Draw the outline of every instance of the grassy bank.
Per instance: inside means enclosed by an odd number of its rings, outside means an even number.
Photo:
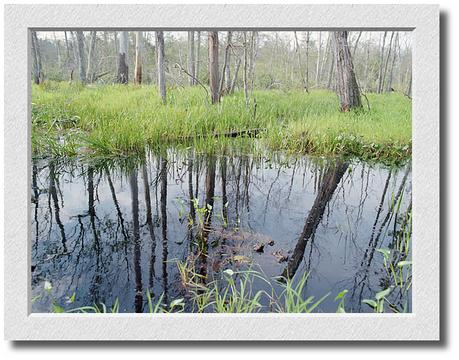
[[[63,83],[46,83],[32,88],[32,141],[34,154],[74,155],[82,153],[105,156],[134,154],[143,152],[146,146],[156,148],[174,144],[193,145],[204,151],[218,151],[234,147],[252,152],[261,148],[322,155],[342,155],[387,162],[399,162],[411,157],[411,101],[400,94],[368,94],[370,108],[350,113],[340,113],[337,98],[334,93],[321,90],[313,91],[308,94],[300,91],[285,92],[274,90],[252,92],[257,104],[246,107],[243,92],[224,97],[219,105],[210,105],[204,90],[200,87],[168,89],[168,104],[163,106],[154,86],[125,86],[121,85],[94,87]],[[214,135],[246,129],[259,129],[258,140],[220,137]]]

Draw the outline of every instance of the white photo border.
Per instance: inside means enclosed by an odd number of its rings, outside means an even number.
[[[4,133],[5,147],[5,231],[4,235],[5,277],[5,338],[11,340],[258,340],[310,341],[315,340],[423,340],[438,341],[440,337],[440,256],[439,213],[440,209],[439,168],[439,8],[435,5],[6,5],[5,10],[5,129]],[[36,314],[30,312],[31,285],[30,274],[30,195],[31,131],[30,30],[87,29],[171,30],[206,29],[309,30],[331,30],[344,28],[350,30],[412,30],[413,56],[413,147],[412,165],[413,205],[413,313],[409,314],[114,314]]]

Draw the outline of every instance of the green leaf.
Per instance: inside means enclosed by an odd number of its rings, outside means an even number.
[[[373,300],[369,299],[366,299],[362,300],[362,303],[366,304],[373,308],[376,308],[377,307],[377,303]]]
[[[381,249],[377,249],[375,250],[383,254],[385,258],[389,258],[390,256],[390,250],[385,248],[379,248]]]
[[[175,307],[180,305],[184,305],[184,299],[182,298],[178,298],[180,299],[176,299],[171,302],[170,307],[171,309]]]
[[[400,269],[401,268],[405,266],[408,266],[412,265],[412,261],[401,261],[397,263],[397,265]]]
[[[388,288],[377,293],[376,292],[375,299],[378,300],[378,301],[382,299],[388,295],[389,295],[392,290],[392,287],[390,287]]]
[[[52,309],[53,313],[64,313],[65,311],[63,307],[55,303],[52,304]]]
[[[346,294],[349,291],[346,289],[342,291],[335,297],[335,301],[340,299],[344,298]]]

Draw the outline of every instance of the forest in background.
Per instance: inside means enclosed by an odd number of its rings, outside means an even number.
[[[326,31],[318,32],[297,31],[293,32],[219,31],[218,49],[220,61],[219,70],[227,91],[242,90],[244,85],[244,63],[247,62],[248,86],[258,89],[288,89],[335,88],[335,63],[331,32]],[[45,79],[59,81],[77,81],[108,84],[119,81],[121,47],[127,48],[126,60],[128,81],[139,81],[136,71],[141,64],[141,82],[157,84],[157,40],[154,32],[79,31],[35,32],[32,43],[37,64],[34,68],[35,82]],[[384,92],[394,90],[411,96],[411,37],[409,32],[356,32],[349,32],[348,41],[351,50],[356,77],[363,92]],[[167,86],[183,86],[196,83],[196,79],[206,85],[209,81],[208,60],[208,33],[203,31],[164,32],[165,71]],[[127,36],[127,45],[123,43]]]

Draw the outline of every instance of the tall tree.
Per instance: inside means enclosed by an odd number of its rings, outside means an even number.
[[[77,47],[78,60],[79,70],[79,76],[80,80],[82,83],[86,83],[86,70],[85,55],[85,51],[84,36],[83,31],[76,31]]]
[[[118,57],[118,71],[117,82],[123,84],[127,84],[129,80],[128,61],[128,53],[129,37],[127,31],[122,31],[120,34],[119,44]]]
[[[41,54],[38,39],[36,32],[37,31],[32,31],[31,34],[32,53],[33,63],[33,73],[34,83],[39,85],[42,81],[42,67]]]
[[[167,100],[166,95],[165,67],[165,58],[164,39],[164,35],[163,31],[156,31],[156,42],[157,64],[157,81],[160,95],[164,104]]]
[[[219,63],[218,50],[219,44],[217,31],[211,31],[208,33],[209,71],[209,81],[211,97],[211,102],[214,104],[219,101]]]
[[[353,108],[358,108],[362,106],[359,88],[356,79],[350,50],[348,44],[348,31],[339,31],[333,33],[334,39],[334,46],[336,66],[337,92],[340,99],[341,111],[348,111]]]
[[[134,83],[138,85],[142,84],[142,58],[141,60],[142,52],[143,40],[141,31],[137,31],[136,34],[135,56],[135,74]]]
[[[189,85],[193,86],[194,84],[195,86],[195,58],[194,31],[188,31],[188,53],[187,60],[188,68],[188,72],[191,76],[189,78]]]

